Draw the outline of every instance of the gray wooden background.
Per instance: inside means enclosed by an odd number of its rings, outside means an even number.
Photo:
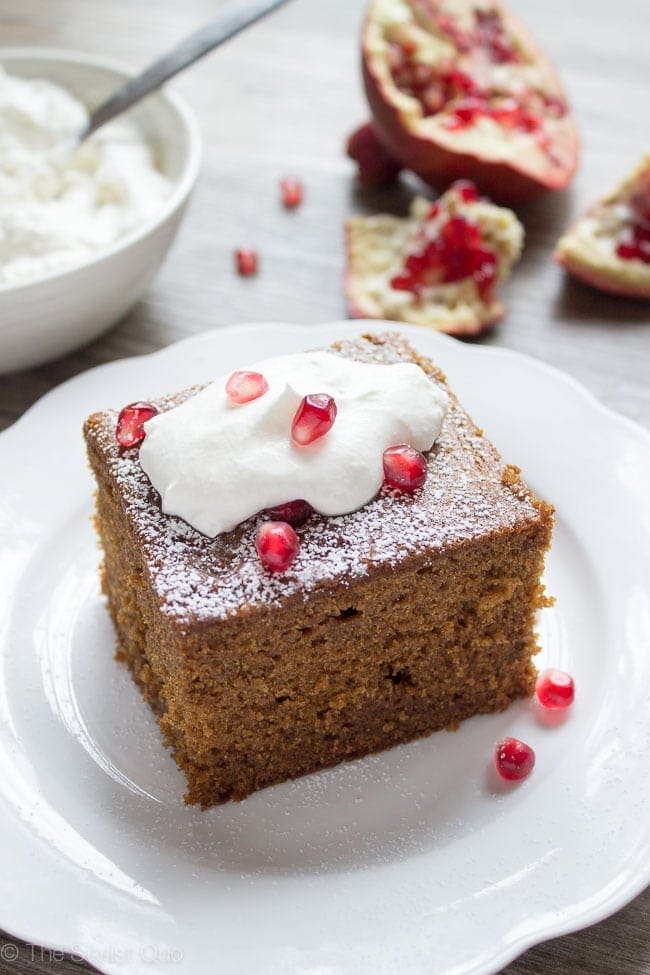
[[[149,294],[120,325],[90,347],[51,365],[0,379],[0,429],[7,426],[49,388],[97,363],[153,350],[194,332],[228,323],[269,320],[315,322],[345,317],[342,289],[342,220],[353,211],[405,210],[413,188],[408,182],[391,194],[358,194],[342,149],[345,136],[366,114],[358,74],[358,36],[363,0],[296,0],[287,7],[190,71],[175,84],[197,110],[205,140],[205,159],[201,180],[177,244]],[[650,305],[606,297],[567,280],[548,258],[556,238],[576,212],[628,169],[650,145],[650,0],[544,0],[511,0],[559,66],[578,115],[583,141],[582,167],[572,188],[566,193],[534,202],[519,210],[527,229],[527,251],[506,291],[507,319],[482,341],[524,351],[570,372],[612,407],[650,428]],[[218,0],[0,0],[0,44],[49,45],[98,52],[137,67],[216,13]],[[616,916],[588,930],[536,947],[507,968],[507,975],[650,975],[649,890]],[[0,973],[69,973],[88,970],[86,965],[0,936]],[[289,215],[277,203],[277,178],[294,173],[307,184],[306,205]],[[262,263],[260,277],[243,281],[232,273],[232,249],[247,243],[259,248]]]

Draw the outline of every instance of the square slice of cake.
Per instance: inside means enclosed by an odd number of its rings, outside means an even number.
[[[531,695],[534,686],[535,612],[547,603],[540,578],[552,531],[552,507],[532,495],[513,466],[507,465],[456,399],[440,370],[397,335],[386,334],[337,343],[330,351],[354,361],[383,364],[415,363],[449,399],[441,431],[427,457],[427,476],[422,488],[410,494],[383,487],[372,501],[345,515],[312,514],[297,531],[301,549],[287,572],[270,573],[258,556],[254,542],[263,513],[211,538],[175,515],[163,513],[161,499],[141,466],[138,448],[121,449],[115,438],[117,411],[95,413],[84,424],[88,454],[98,485],[96,522],[104,552],[103,585],[118,638],[118,653],[158,716],[164,739],[188,779],[187,801],[205,806],[243,797],[258,789],[447,728],[474,714],[500,711],[516,698]],[[176,408],[198,392],[195,388],[154,402],[160,413]]]

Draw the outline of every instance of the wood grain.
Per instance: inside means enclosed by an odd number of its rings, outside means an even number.
[[[367,115],[358,76],[357,40],[363,0],[297,0],[193,69],[175,83],[197,110],[206,142],[203,174],[177,244],[149,294],[119,326],[91,346],[48,366],[0,379],[0,429],[9,425],[49,388],[97,363],[150,351],[195,332],[233,322],[278,320],[312,323],[346,317],[342,291],[342,222],[349,213],[385,209],[404,212],[416,183],[407,181],[392,194],[360,194],[353,185],[352,168],[341,152],[345,134]],[[645,0],[574,0],[570,5],[557,0],[511,0],[559,65],[579,118],[583,139],[583,164],[573,187],[566,193],[537,201],[520,210],[528,235],[524,258],[505,294],[508,317],[484,342],[524,351],[570,372],[613,408],[650,427],[650,320],[648,305],[605,297],[567,280],[548,258],[553,244],[572,216],[629,168],[648,146],[650,4]],[[0,0],[1,43],[40,44],[94,51],[139,67],[216,12],[216,0],[45,0]],[[649,891],[614,917],[590,929],[532,949],[506,969],[507,975],[650,975]],[[87,965],[8,938],[0,939],[0,973],[87,972]],[[290,215],[277,202],[277,179],[295,172],[307,182],[306,204]],[[245,281],[232,274],[232,248],[244,244],[257,245],[263,258],[260,277]]]

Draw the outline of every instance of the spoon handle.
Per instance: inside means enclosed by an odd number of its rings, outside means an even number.
[[[132,78],[92,112],[87,125],[80,135],[80,143],[106,123],[158,88],[165,82],[227,40],[284,4],[288,0],[230,0],[215,19],[187,37],[138,75]]]

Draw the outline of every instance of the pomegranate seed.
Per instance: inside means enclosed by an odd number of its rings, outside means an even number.
[[[461,52],[466,53],[471,49],[471,39],[454,21],[452,17],[444,14],[435,14],[435,23],[438,29],[449,36],[453,41]]]
[[[280,185],[282,202],[285,208],[292,209],[297,207],[302,203],[304,194],[304,188],[302,183],[299,179],[292,177],[287,177],[281,180]]]
[[[428,84],[422,91],[419,97],[422,105],[425,110],[425,116],[436,115],[444,106],[446,100],[443,92],[439,84]]]
[[[300,543],[295,531],[288,523],[280,521],[269,521],[260,525],[256,533],[255,546],[262,564],[271,571],[276,572],[284,571],[290,567],[299,551]]]
[[[418,48],[418,44],[416,40],[411,38],[412,39],[406,39],[402,44],[402,49],[405,55],[410,58],[414,56],[417,52]]]
[[[489,297],[497,274],[496,257],[494,253],[486,249],[477,249],[475,253],[473,276],[475,282],[480,296],[484,300]]]
[[[478,191],[475,185],[471,180],[460,179],[451,184],[451,189],[459,195],[464,202],[468,203],[477,202],[479,199]]]
[[[544,104],[549,114],[550,115],[555,118],[560,118],[565,116],[567,112],[567,104],[562,97],[546,95],[543,99]]]
[[[291,430],[291,435],[294,441],[301,446],[306,446],[323,437],[332,427],[337,414],[337,408],[334,399],[327,394],[309,394],[303,398],[293,419]]]
[[[244,276],[251,276],[257,273],[259,265],[258,254],[254,249],[248,248],[240,248],[235,252],[236,268],[239,275]]]
[[[486,51],[494,63],[520,63],[521,59],[517,53],[507,40],[501,16],[498,11],[490,9],[475,9],[476,29],[476,40]]]
[[[144,423],[157,414],[158,410],[153,404],[146,402],[135,402],[123,408],[118,417],[115,434],[117,443],[124,449],[137,446],[142,442],[145,436]]]
[[[262,374],[252,371],[247,371],[243,370],[234,372],[227,381],[225,388],[226,393],[228,397],[233,403],[240,404],[244,404],[252,401],[260,397],[268,391],[268,382]]]
[[[477,117],[489,114],[488,103],[484,97],[474,96],[468,96],[455,106],[450,116],[445,122],[446,127],[451,128],[461,128],[471,125]]]
[[[453,69],[442,76],[445,84],[451,88],[463,93],[470,94],[480,94],[480,89],[475,80],[469,75],[457,69]]]
[[[633,244],[620,243],[617,247],[616,254],[617,252],[617,256],[625,260],[628,260],[636,258],[636,248]]]
[[[496,746],[494,756],[495,766],[499,775],[503,778],[510,781],[517,781],[526,778],[533,769],[535,762],[535,753],[529,745],[515,738],[509,737],[499,742]]]
[[[408,444],[401,444],[389,447],[384,451],[383,458],[384,477],[387,484],[406,492],[412,492],[421,487],[425,482],[427,474],[427,461],[423,454]]]
[[[552,668],[539,675],[536,685],[536,692],[538,700],[543,707],[551,709],[563,709],[568,707],[574,702],[575,690],[573,678],[568,673]]]
[[[630,232],[630,236],[620,242],[617,247],[616,252],[621,259],[628,260],[636,259],[648,264],[650,263],[650,229],[642,219],[632,224]]]
[[[264,513],[273,520],[285,522],[295,528],[304,525],[311,515],[313,511],[312,507],[304,500],[295,500],[283,504],[266,509]]]

